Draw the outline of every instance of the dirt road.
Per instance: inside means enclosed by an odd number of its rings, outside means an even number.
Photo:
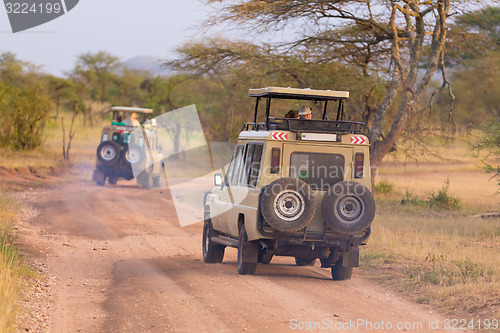
[[[183,228],[179,226],[169,192],[162,190],[146,190],[136,187],[133,182],[120,181],[117,186],[98,187],[91,183],[76,182],[38,193],[31,197],[39,213],[20,231],[24,250],[29,255],[40,255],[53,282],[47,293],[50,305],[48,322],[51,332],[160,332],[168,330],[182,332],[234,332],[241,331],[260,332],[264,331],[281,332],[299,331],[302,327],[314,331],[351,332],[387,332],[400,330],[410,332],[438,332],[429,328],[429,323],[439,321],[439,332],[443,332],[444,318],[425,306],[411,303],[399,295],[363,278],[361,270],[355,270],[352,281],[332,282],[329,270],[318,267],[296,267],[292,258],[275,258],[270,265],[259,265],[256,276],[238,276],[236,266],[236,250],[227,248],[224,263],[207,265],[202,261],[201,248],[202,223]]]

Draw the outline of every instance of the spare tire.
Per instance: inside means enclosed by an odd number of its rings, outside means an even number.
[[[131,165],[135,170],[140,172],[141,171],[146,167],[147,156],[146,155],[146,150],[142,147],[138,145],[134,144],[130,144],[127,149],[123,156],[124,156],[125,160],[126,161],[131,164]]]
[[[120,158],[120,146],[115,142],[110,140],[106,140],[108,141],[101,142],[97,149],[97,158],[106,166],[111,166],[116,165]]]
[[[351,181],[342,181],[330,187],[323,199],[322,208],[323,216],[328,226],[333,230],[340,233],[350,233],[364,230],[369,227],[374,218],[375,212],[375,203],[373,195],[367,187],[359,183]]]
[[[316,208],[316,201],[311,189],[304,181],[296,178],[285,177],[274,181],[263,189],[260,196],[260,208],[263,216],[268,225],[279,231],[286,232],[292,232],[300,230],[307,226],[312,220],[314,216]]]

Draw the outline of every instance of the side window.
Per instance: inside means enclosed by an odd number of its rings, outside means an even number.
[[[232,157],[226,174],[224,180],[224,185],[228,186],[230,181],[231,175],[234,169],[234,168],[236,153],[232,156]]]
[[[248,184],[251,186],[255,187],[257,183],[258,179],[261,161],[262,152],[263,146],[259,144],[260,145],[255,145],[255,147],[253,153],[252,163],[251,165],[249,179]]]
[[[255,145],[253,144],[247,144],[246,146],[246,150],[244,164],[243,172],[242,172],[240,180],[240,184],[248,184],[248,176],[250,171],[252,159],[253,152]]]
[[[235,153],[233,163],[233,168],[230,170],[228,170],[229,180],[230,178],[230,183],[234,185],[237,184],[238,178],[240,171],[242,163],[243,147],[244,146],[238,146]]]
[[[262,144],[248,144],[246,150],[244,165],[244,168],[240,180],[240,184],[250,185],[251,186],[255,186],[257,182],[259,174],[262,151],[263,147]]]

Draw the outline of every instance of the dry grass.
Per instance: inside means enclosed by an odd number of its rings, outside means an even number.
[[[1,187],[1,191],[7,190],[14,191],[21,191],[38,184],[43,185],[46,173],[59,175],[58,181],[74,179],[75,175],[61,172],[70,165],[82,170],[76,174],[82,179],[90,180],[92,176],[92,171],[95,166],[95,150],[100,140],[100,135],[104,122],[99,120],[93,128],[83,127],[81,118],[77,118],[74,129],[76,134],[72,143],[70,161],[64,161],[62,155],[62,132],[61,119],[52,118],[47,124],[44,134],[44,143],[35,150],[24,152],[17,152],[1,148],[0,168],[21,171],[21,174],[35,174],[43,177],[19,177],[12,180],[7,177]],[[22,294],[23,284],[28,281],[31,274],[29,270],[19,259],[17,250],[13,245],[13,226],[17,218],[16,211],[16,203],[0,193],[0,333],[15,331],[16,317],[19,310],[18,303]],[[65,123],[66,133],[68,133],[71,120],[71,113],[63,114]]]
[[[14,210],[17,205],[12,201],[0,195],[0,315],[0,332],[9,332],[14,330],[16,321],[16,316],[18,309],[18,302],[20,298],[22,288],[22,284],[27,272],[23,265],[19,263],[17,250],[12,243],[13,241],[12,226],[15,221],[16,217]]]
[[[473,215],[491,210],[500,211],[500,194],[495,195],[498,189],[494,181],[489,181],[489,176],[479,169],[477,160],[467,152],[466,146],[463,142],[451,147],[438,148],[438,154],[448,160],[440,160],[436,157],[424,158],[418,163],[413,162],[407,163],[395,156],[390,156],[380,169],[378,180],[385,183],[384,189],[392,185],[392,190],[385,194],[377,193],[377,217],[373,224],[373,232],[368,244],[361,252],[364,266],[368,268],[368,274],[397,288],[412,296],[416,302],[431,304],[457,316],[480,317],[492,319],[500,317],[500,219],[484,219]],[[439,191],[448,177],[450,182],[449,194],[461,201],[461,209],[454,212],[427,207],[407,205],[400,205],[406,191],[423,198],[429,193]]]

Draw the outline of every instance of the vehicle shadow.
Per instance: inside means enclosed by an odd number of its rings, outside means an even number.
[[[219,264],[205,264],[201,258],[183,257],[168,257],[148,260],[148,262],[165,272],[169,277],[178,280],[182,280],[182,277],[194,273],[198,274],[201,272],[206,275],[216,277],[226,276],[231,277],[238,276],[243,279],[246,277],[237,274],[237,264],[235,260],[225,260]],[[258,264],[255,276],[268,277],[272,279],[278,278],[283,282],[288,279],[294,281],[298,278],[317,280],[331,280],[330,274],[329,270],[316,267],[299,267],[294,264],[280,263],[272,263],[268,264]]]

